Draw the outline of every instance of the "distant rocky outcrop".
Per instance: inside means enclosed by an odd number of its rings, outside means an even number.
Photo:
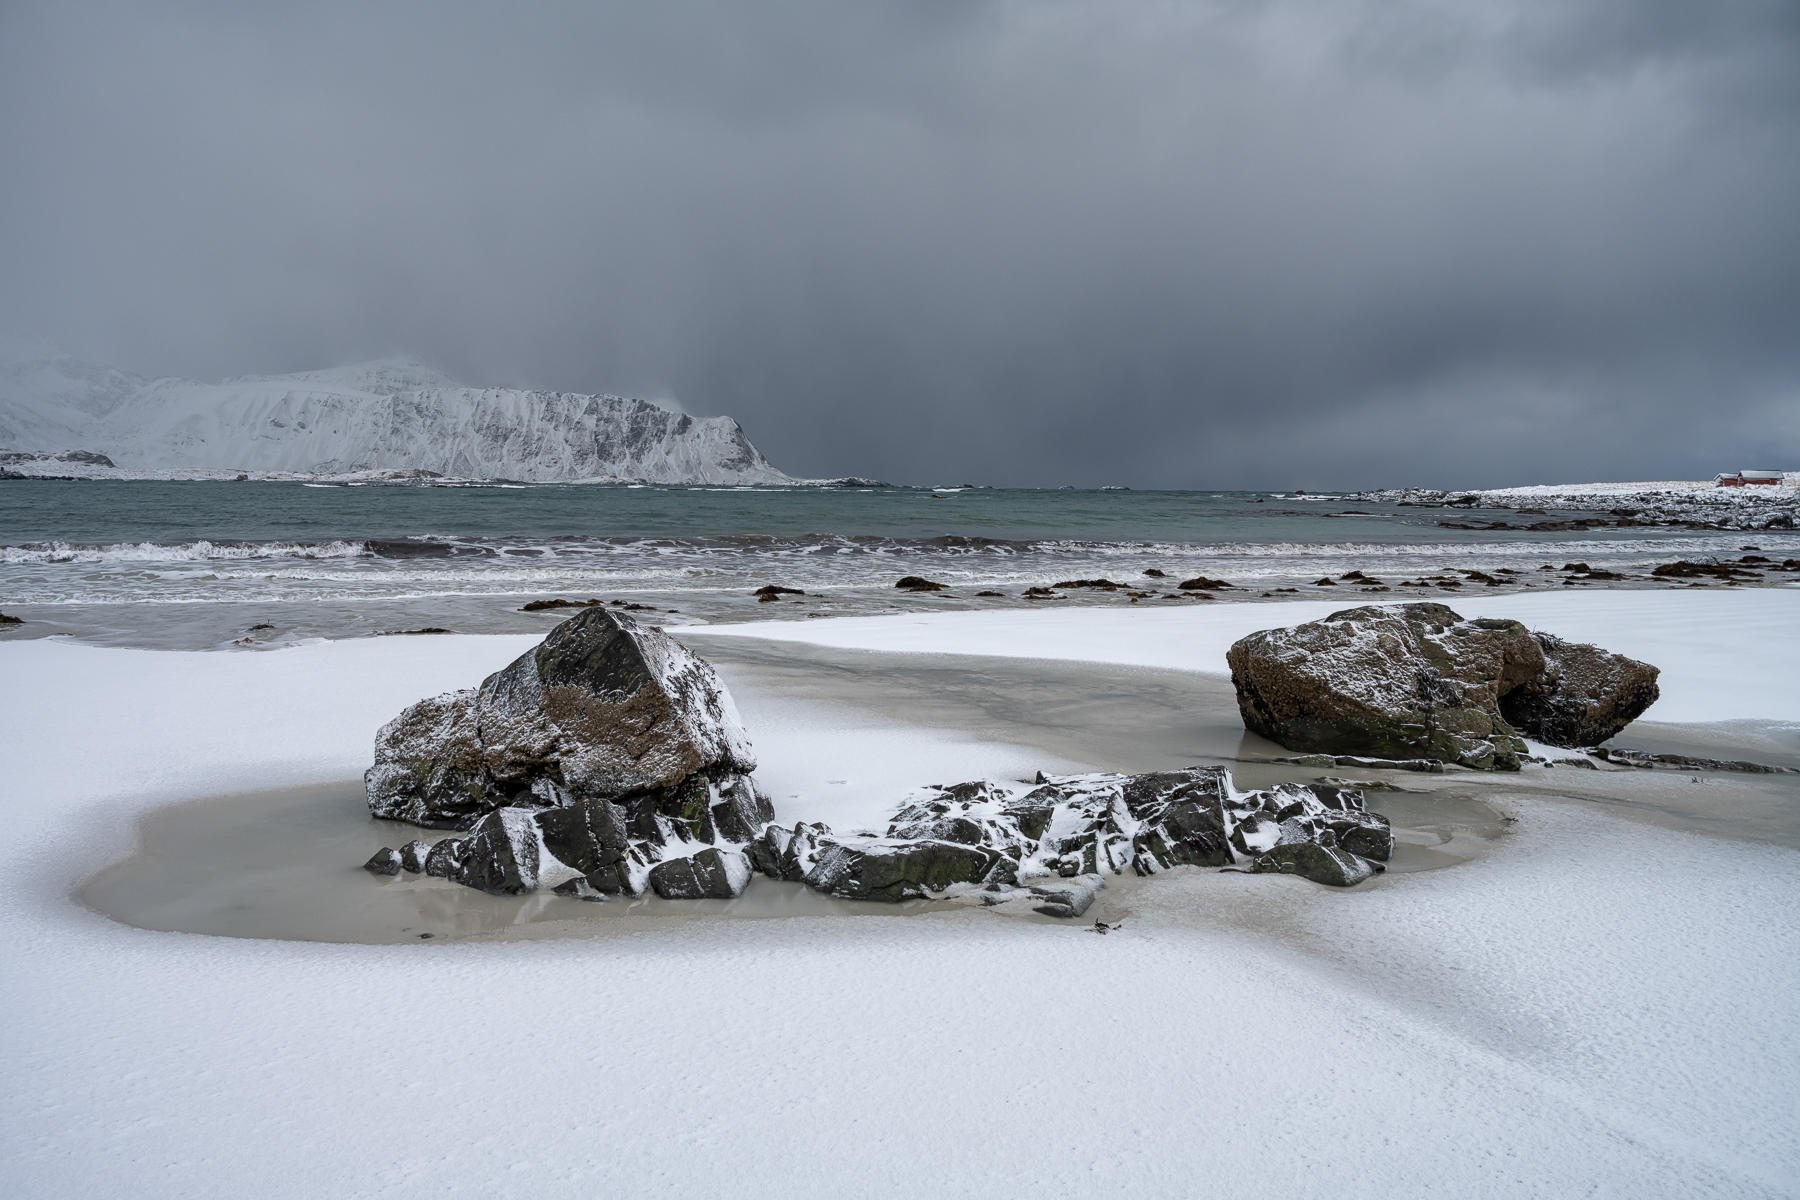
[[[658,865],[713,849],[732,852],[757,835],[773,814],[753,782],[754,756],[730,699],[711,667],[664,634],[612,609],[592,608],[557,626],[538,646],[474,688],[416,702],[380,731],[365,783],[372,815],[421,825],[468,830],[467,836],[439,841],[423,865],[425,871],[490,891],[515,892],[581,882],[598,893],[639,892],[656,883]]]
[[[1520,734],[1559,746],[1590,746],[1614,735],[1657,699],[1657,668],[1592,646],[1569,643],[1508,620],[1466,619],[1440,603],[1345,609],[1317,622],[1251,634],[1231,646],[1227,656],[1245,727],[1290,749],[1332,755],[1365,755],[1386,759],[1425,759],[1483,769],[1517,769],[1527,748]]]

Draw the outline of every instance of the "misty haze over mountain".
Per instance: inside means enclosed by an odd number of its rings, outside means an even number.
[[[729,413],[786,472],[924,481],[1196,487],[1504,484],[1572,479],[1696,477],[1724,468],[1800,466],[1800,7],[1787,0],[1493,0],[1483,3],[1203,0],[1194,4],[675,2],[650,6],[64,4],[17,0],[0,9],[0,331],[134,374],[208,379],[301,371],[410,353],[460,379],[543,390],[668,397],[695,413]]]

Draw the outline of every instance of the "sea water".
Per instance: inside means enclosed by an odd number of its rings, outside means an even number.
[[[532,632],[556,616],[518,612],[526,601],[557,597],[629,602],[665,623],[1032,603],[1024,589],[1090,577],[1125,583],[1147,604],[1194,602],[1175,585],[1197,574],[1230,582],[1232,599],[1305,594],[1368,600],[1350,580],[1326,592],[1316,581],[1358,570],[1392,584],[1445,570],[1512,571],[1507,586],[1564,586],[1562,577],[1540,571],[1572,560],[1626,573],[1677,557],[1734,556],[1753,543],[1780,559],[1800,552],[1794,533],[1716,533],[1634,528],[1571,532],[1475,531],[1445,525],[1511,513],[1407,507],[1329,494],[876,488],[609,487],[573,485],[371,486],[260,482],[0,481],[0,610],[26,619],[8,637],[66,633],[101,643],[193,647],[445,628],[466,632]],[[1056,603],[1128,603],[1123,594],[1075,589]],[[893,585],[910,574],[947,584],[944,592],[907,594]],[[759,606],[753,590],[772,583],[807,593]]]

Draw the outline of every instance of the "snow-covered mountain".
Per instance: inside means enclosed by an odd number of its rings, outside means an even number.
[[[105,454],[123,475],[190,470],[338,474],[368,471],[420,469],[466,478],[502,478],[526,481],[641,480],[660,483],[785,484],[795,481],[769,464],[730,417],[696,418],[637,400],[615,396],[464,386],[418,361],[401,358],[277,376],[246,376],[215,383],[138,377],[53,354],[0,358],[0,448],[24,451],[88,450]]]

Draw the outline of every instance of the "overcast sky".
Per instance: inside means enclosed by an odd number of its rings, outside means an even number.
[[[737,417],[773,462],[794,474],[870,474],[904,481],[1200,487],[1497,483],[1697,476],[1740,466],[1800,467],[1800,4],[1792,0],[1102,0],[1042,3],[666,0],[651,4],[125,4],[0,1],[0,329],[144,373],[217,378],[413,352],[467,381],[644,395]]]

